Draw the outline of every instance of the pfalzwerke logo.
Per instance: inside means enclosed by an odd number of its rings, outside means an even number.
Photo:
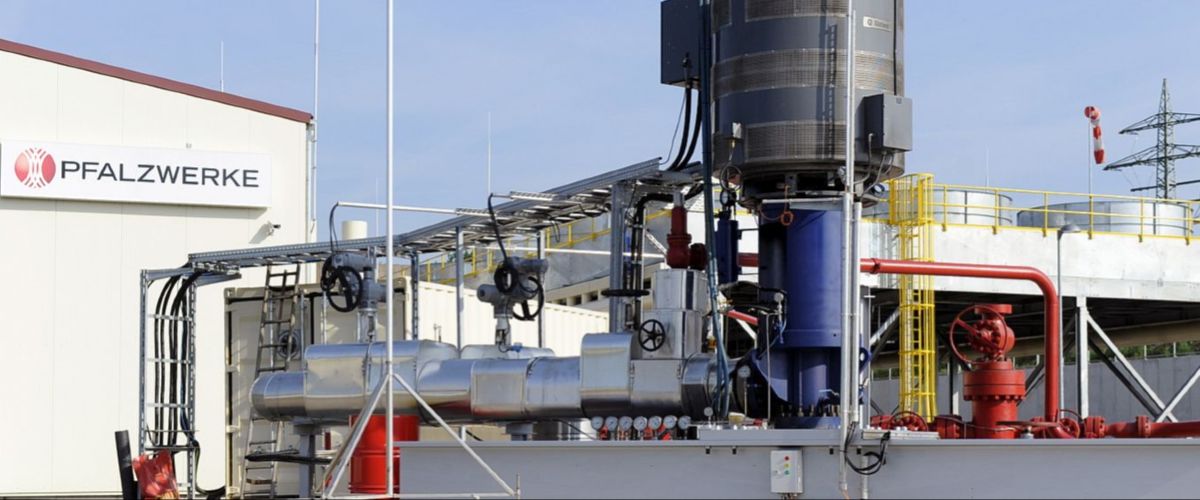
[[[29,148],[21,153],[16,160],[14,168],[17,179],[29,188],[40,188],[47,185],[54,179],[56,171],[56,165],[53,157],[47,152],[40,148]]]

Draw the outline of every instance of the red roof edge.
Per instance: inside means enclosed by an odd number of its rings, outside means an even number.
[[[0,51],[8,52],[54,63],[186,95],[250,110],[298,122],[307,123],[312,121],[312,115],[306,112],[215,90],[93,61],[6,40],[0,38]]]

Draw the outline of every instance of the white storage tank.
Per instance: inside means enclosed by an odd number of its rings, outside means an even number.
[[[1015,216],[1012,207],[1012,199],[1008,196],[991,190],[962,188],[946,189],[935,188],[932,194],[931,209],[935,223],[993,226],[1013,226]],[[864,208],[863,217],[888,221],[890,207],[885,200],[873,206]]]
[[[1120,201],[1073,202],[1034,207],[1020,212],[1017,218],[1018,226],[1057,228],[1071,223],[1086,230],[1090,227],[1093,231],[1100,232],[1170,236],[1184,236],[1191,232],[1192,226],[1187,219],[1191,216],[1189,207],[1183,203],[1124,200]]]

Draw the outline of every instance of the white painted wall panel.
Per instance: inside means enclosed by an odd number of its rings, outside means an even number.
[[[114,492],[120,488],[113,467],[113,430],[126,429],[136,436],[138,407],[138,274],[141,269],[176,267],[192,252],[306,241],[306,139],[305,124],[0,51],[0,74],[21,76],[0,79],[0,148],[9,140],[40,140],[72,143],[264,153],[271,156],[274,176],[273,206],[266,210],[0,198],[0,262],[9,263],[4,277],[19,285],[0,290],[0,337],[7,347],[0,350],[0,428],[11,430],[0,449],[0,494]],[[199,474],[202,486],[223,483],[224,399],[222,379],[224,349],[221,289],[212,288],[199,293],[197,436],[206,449]],[[261,272],[246,272],[240,286],[261,286]],[[263,226],[269,221],[283,225],[271,236]]]

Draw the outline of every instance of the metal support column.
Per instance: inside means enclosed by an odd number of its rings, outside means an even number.
[[[411,297],[411,339],[415,340],[419,339],[419,295],[421,275],[420,274],[420,254],[415,252],[411,254],[411,271],[409,293]]]
[[[961,369],[958,358],[950,356],[948,360],[948,370],[947,379],[948,383],[947,402],[950,413],[956,415],[961,415],[960,409],[962,396]]]
[[[1077,408],[1080,418],[1085,418],[1089,416],[1089,380],[1090,352],[1088,339],[1090,318],[1087,303],[1087,297],[1079,295],[1076,299],[1077,308],[1076,333],[1077,390]]]
[[[463,345],[464,324],[463,324],[465,307],[464,300],[464,268],[463,235],[461,226],[456,226],[455,231],[455,284],[456,306],[456,347],[461,349]]]
[[[626,220],[626,213],[631,199],[633,186],[628,182],[617,182],[612,187],[611,194],[612,206],[610,216],[610,266],[609,289],[614,292],[624,288],[624,277],[627,271],[626,266],[626,242],[625,238]],[[628,329],[626,313],[628,298],[622,296],[619,292],[609,296],[609,331],[614,332],[624,331]]]
[[[1181,388],[1168,404],[1164,410],[1156,417],[1155,422],[1162,422],[1174,408],[1190,391],[1200,377],[1200,367],[1197,367],[1186,383]]]
[[[1178,420],[1165,405],[1155,391],[1148,384],[1137,370],[1132,366],[1112,340],[1107,335],[1103,330],[1092,318],[1088,317],[1088,322],[1095,331],[1098,337],[1105,345],[1117,361],[1128,373],[1137,385],[1151,400],[1157,408],[1156,410],[1157,416],[1164,416],[1172,422],[1178,422]]]
[[[537,259],[542,260],[546,260],[545,235],[545,230],[539,230],[536,239],[536,247]],[[538,314],[537,321],[537,347],[541,348],[545,348],[545,328],[544,319],[545,315]],[[461,292],[459,306],[461,312]],[[542,280],[546,279],[543,275]]]

